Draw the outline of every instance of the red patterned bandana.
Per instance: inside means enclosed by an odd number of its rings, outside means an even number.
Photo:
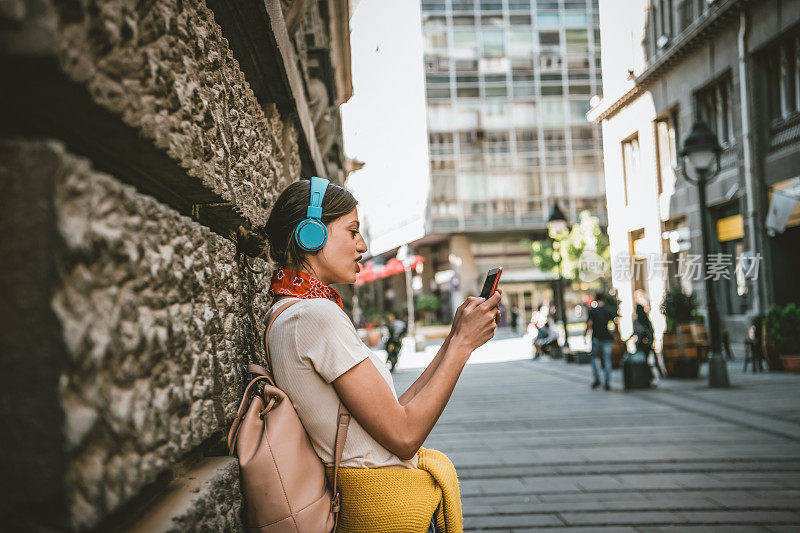
[[[303,272],[287,269],[278,269],[273,274],[268,294],[271,298],[279,295],[296,297],[301,299],[326,298],[335,302],[339,307],[343,309],[342,299],[339,293],[321,282],[315,278],[310,276]]]

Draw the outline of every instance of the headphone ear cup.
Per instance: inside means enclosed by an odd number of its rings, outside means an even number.
[[[320,250],[325,245],[328,236],[326,226],[320,221],[313,219],[307,219],[302,222],[298,226],[295,232],[295,238],[298,244],[303,250],[312,252]]]

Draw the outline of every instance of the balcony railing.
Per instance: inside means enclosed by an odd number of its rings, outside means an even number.
[[[553,203],[557,200],[561,208],[571,220],[577,221],[580,211],[587,210],[600,217],[602,225],[608,221],[605,212],[605,201],[603,197],[580,198],[561,197],[557,198],[548,198],[541,196],[530,196],[521,198],[495,199],[477,202],[449,200],[432,200],[430,212],[432,231],[438,232],[516,229],[544,229]]]

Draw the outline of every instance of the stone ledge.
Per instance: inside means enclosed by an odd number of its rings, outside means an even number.
[[[214,457],[202,459],[189,470],[172,480],[162,493],[158,495],[157,502],[141,512],[143,516],[124,530],[131,533],[183,532],[188,531],[220,531],[233,532],[242,530],[241,516],[242,500],[240,489],[238,463],[234,457]]]

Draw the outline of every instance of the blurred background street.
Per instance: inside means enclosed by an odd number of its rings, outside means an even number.
[[[459,470],[466,530],[523,531],[797,531],[800,526],[800,415],[796,408],[800,395],[800,376],[786,373],[742,374],[740,360],[729,364],[730,375],[735,378],[735,391],[707,388],[702,369],[700,380],[664,380],[659,388],[623,393],[619,370],[614,372],[612,391],[590,390],[591,371],[588,365],[569,364],[562,360],[530,360],[528,343],[522,337],[492,341],[477,351],[465,369],[451,400],[425,446],[445,451]],[[405,390],[423,370],[415,367],[426,363],[436,352],[433,345],[425,352],[402,354],[394,377],[398,394]]]

